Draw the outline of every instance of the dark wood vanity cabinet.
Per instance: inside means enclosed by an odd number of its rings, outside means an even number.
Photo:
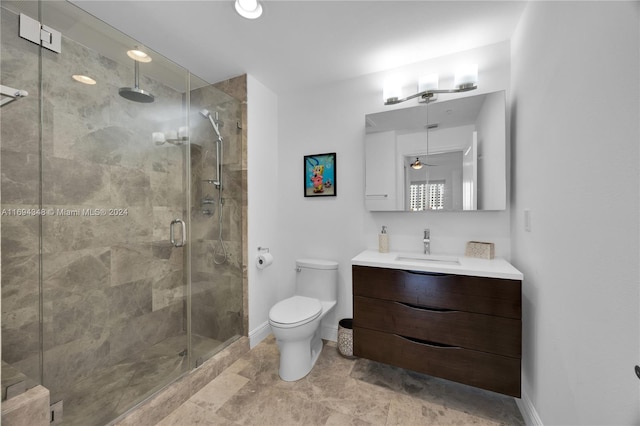
[[[353,325],[354,355],[516,397],[521,396],[521,280],[516,280],[433,273],[353,265]]]

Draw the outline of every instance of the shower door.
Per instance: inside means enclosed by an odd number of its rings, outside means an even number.
[[[190,271],[188,236],[190,170],[188,134],[189,72],[65,1],[3,2],[3,46],[11,40],[15,48],[11,57],[2,56],[2,67],[34,73],[29,81],[20,81],[27,76],[16,72],[14,83],[29,88],[30,96],[2,107],[3,208],[9,200],[4,190],[9,187],[12,202],[31,209],[27,215],[3,217],[3,255],[21,256],[21,264],[14,259],[9,270],[3,264],[3,357],[12,345],[22,346],[21,338],[28,337],[29,346],[10,356],[18,367],[25,366],[37,372],[35,380],[49,389],[52,403],[62,401],[64,425],[102,425],[108,423],[189,369],[189,344],[187,331],[189,275]],[[20,12],[61,33],[61,52],[53,52],[17,36]],[[4,318],[17,318],[27,311],[19,306],[10,307],[4,303],[15,291],[24,292],[22,285],[41,288],[20,299],[29,305],[29,316],[21,319],[26,324],[16,330],[5,329]],[[139,77],[127,50],[146,51],[152,62],[138,62]],[[123,90],[138,89],[142,89],[154,98],[123,97]],[[26,136],[37,141],[29,150],[18,143]],[[5,112],[26,124],[22,126],[5,121]],[[5,34],[5,19],[15,31]]]
[[[42,49],[42,158],[42,205],[49,214],[42,217],[43,321],[43,383],[51,392],[53,402],[63,399],[65,424],[106,424],[189,369],[186,309],[189,258],[185,244],[189,183],[189,146],[187,138],[188,71],[67,3],[45,1],[41,3],[43,24],[55,19],[58,13],[74,19],[77,25],[63,30],[61,54]],[[131,49],[147,53],[151,61],[138,61],[127,55]],[[71,76],[80,74],[93,78],[97,84],[81,84]],[[93,36],[95,45],[86,44]]]
[[[1,84],[28,91],[29,95],[2,106],[0,151],[2,163],[1,197],[3,399],[8,370],[28,388],[39,383],[48,388],[56,411],[61,407],[64,425],[106,425],[246,333],[246,300],[243,284],[243,211],[246,207],[246,143],[241,124],[246,121],[246,78],[223,82],[234,96],[196,77],[183,68],[65,1],[1,1]],[[60,52],[48,50],[18,36],[21,13],[60,33]],[[214,115],[223,143],[218,157],[212,123],[197,112],[206,108]],[[152,61],[142,60],[138,53],[128,55],[130,49],[147,53]],[[213,179],[222,179],[221,189],[212,184]]]
[[[28,96],[11,100],[3,94],[0,116],[0,152],[2,176],[0,205],[2,212],[0,219],[1,228],[2,308],[2,400],[41,383],[40,341],[39,218],[33,214],[39,209],[39,133],[39,97],[40,91],[38,67],[39,47],[18,37],[19,25],[18,15],[7,10],[3,1],[0,10],[0,85],[26,91]]]

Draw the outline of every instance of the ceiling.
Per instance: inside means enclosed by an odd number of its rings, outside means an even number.
[[[510,39],[525,6],[526,1],[349,1],[263,1],[264,14],[258,20],[246,20],[235,13],[233,0],[167,1],[136,1],[72,0],[73,3],[211,83],[220,81],[248,72],[276,93],[324,84],[381,71]]]

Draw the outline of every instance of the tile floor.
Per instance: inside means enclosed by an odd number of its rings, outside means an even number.
[[[242,357],[156,426],[188,425],[444,425],[525,425],[513,398],[362,359],[346,359],[339,354],[333,342],[326,343],[317,364],[309,375],[296,382],[282,382],[278,376],[278,350],[274,338],[270,336]]]

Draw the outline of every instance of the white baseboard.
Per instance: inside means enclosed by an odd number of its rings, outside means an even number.
[[[250,348],[254,347],[267,337],[271,333],[271,329],[268,321],[266,321],[253,330],[249,332],[249,338]]]
[[[516,403],[518,407],[527,426],[544,426],[532,402],[526,393],[523,391],[520,399],[516,399]]]
[[[338,329],[337,326],[329,326],[321,325],[321,338],[325,340],[334,341],[332,342],[337,342],[337,333]]]

